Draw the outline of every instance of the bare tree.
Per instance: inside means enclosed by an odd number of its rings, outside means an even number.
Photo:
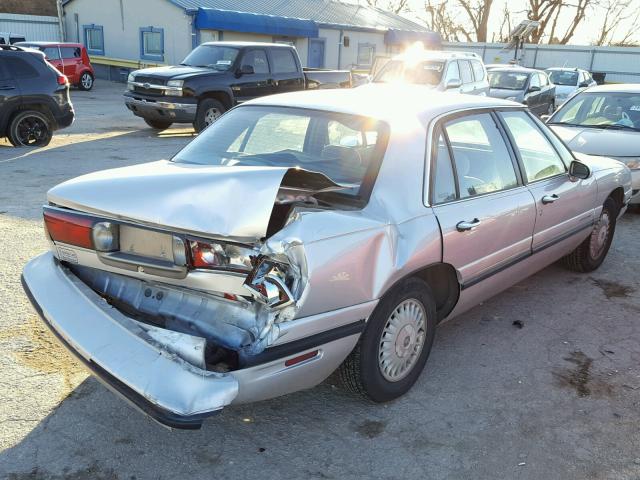
[[[529,0],[528,19],[540,22],[540,26],[531,34],[531,43],[540,43],[544,36],[549,43],[567,44],[573,36],[577,28],[585,19],[588,10],[597,4],[598,0]],[[561,14],[565,14],[563,18],[569,22],[559,21],[561,18]],[[559,31],[560,25],[565,25],[565,30]]]
[[[616,43],[619,46],[625,46],[632,43],[631,38],[640,25],[640,10],[636,8],[634,0],[606,0],[599,5],[599,9],[605,13],[602,19],[602,24],[599,30],[598,36],[593,43],[599,46]],[[621,24],[625,24],[626,31],[620,39],[615,40],[616,34]]]
[[[488,37],[488,24],[490,11],[494,0],[425,0],[426,22],[429,28],[440,33],[444,40],[450,41],[486,42]],[[463,20],[459,20],[459,14],[463,15]]]
[[[380,8],[397,14],[409,11],[409,0],[366,0],[367,5],[374,7]]]

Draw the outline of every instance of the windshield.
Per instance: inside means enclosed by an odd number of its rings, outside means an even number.
[[[387,129],[386,124],[366,117],[295,108],[247,106],[233,109],[219,119],[176,155],[171,161],[182,163],[191,163],[224,167],[229,166],[256,166],[297,167],[321,173],[342,186],[341,195],[363,198],[375,179],[386,147]]]
[[[576,86],[578,82],[578,73],[574,71],[567,71],[551,70],[546,71],[549,75],[551,80],[555,85],[568,86]]]
[[[488,74],[490,88],[494,88],[512,90],[524,90],[526,84],[529,76],[529,73],[523,73],[504,71],[489,71]]]
[[[213,45],[205,45],[199,46],[190,53],[183,61],[181,65],[212,68],[217,70],[224,71],[229,70],[232,66],[239,52],[239,48],[225,46]]]
[[[616,127],[640,130],[640,94],[634,93],[608,92],[596,93],[585,92],[577,95],[566,102],[552,118],[550,123],[570,124],[591,127]]]
[[[403,82],[422,85],[438,85],[442,77],[444,66],[444,62],[438,61],[426,61],[415,63],[409,63],[399,60],[393,60],[388,62],[374,79],[374,82],[379,83]]]

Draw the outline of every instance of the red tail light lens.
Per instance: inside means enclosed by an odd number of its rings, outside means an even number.
[[[93,249],[92,234],[93,218],[55,210],[45,207],[44,212],[44,221],[46,229],[53,240],[56,241],[89,249]]]
[[[66,85],[70,82],[68,82],[68,78],[65,75],[59,74],[57,77],[57,83],[60,85]]]

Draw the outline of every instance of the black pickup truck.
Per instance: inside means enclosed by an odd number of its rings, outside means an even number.
[[[276,44],[236,42],[208,42],[200,45],[191,52],[180,65],[136,70],[129,75],[125,100],[126,106],[137,116],[142,117],[149,126],[156,129],[164,129],[175,123],[192,123],[196,131],[201,131],[234,105],[256,97],[299,90],[323,88],[347,88],[352,86],[351,72],[346,71],[310,69],[302,68],[296,49],[290,45]]]

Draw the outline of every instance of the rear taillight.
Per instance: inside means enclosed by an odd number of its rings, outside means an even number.
[[[58,74],[57,79],[58,86],[59,85],[66,85],[70,82],[68,82],[68,78],[64,75],[62,74]]]
[[[92,233],[95,220],[89,217],[55,210],[45,207],[44,210],[44,220],[45,226],[52,240],[89,249],[93,249]]]

